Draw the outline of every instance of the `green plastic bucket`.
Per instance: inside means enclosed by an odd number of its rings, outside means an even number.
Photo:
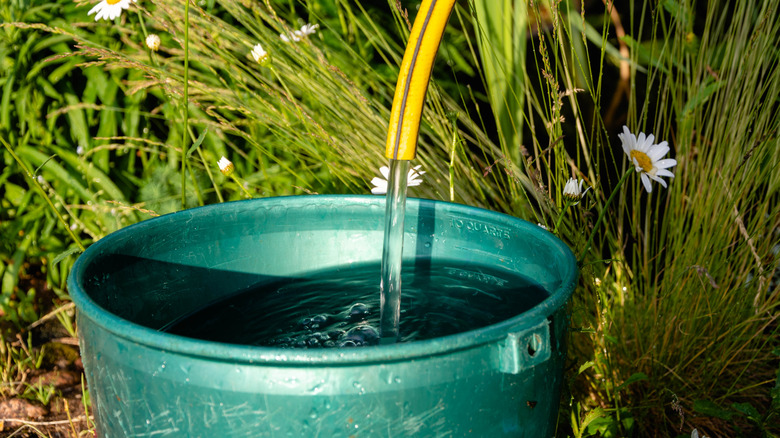
[[[265,279],[296,278],[315,270],[337,268],[356,263],[379,262],[382,251],[384,198],[367,196],[302,196],[261,199],[207,206],[151,219],[113,233],[89,247],[75,264],[67,284],[77,308],[81,351],[99,433],[104,437],[293,437],[504,436],[548,437],[554,434],[559,400],[568,320],[566,306],[578,276],[575,259],[566,245],[540,227],[509,216],[467,206],[428,200],[408,199],[404,251],[404,269],[413,269],[432,260],[451,260],[529,277],[550,293],[549,297],[529,310],[497,324],[449,336],[407,343],[348,349],[283,349],[225,344],[172,335],[158,330],[172,321]]]

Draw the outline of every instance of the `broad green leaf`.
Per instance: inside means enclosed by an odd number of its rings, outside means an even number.
[[[205,138],[208,132],[208,128],[205,128],[193,144],[189,149],[186,154],[187,158],[189,158],[192,153],[201,145]]]
[[[704,415],[721,419],[725,420],[729,420],[736,414],[733,411],[725,409],[721,407],[715,403],[709,400],[695,400],[693,406],[694,411]]]
[[[711,95],[721,88],[726,85],[726,81],[713,81],[712,78],[708,78],[693,97],[689,99],[685,106],[681,112],[679,118],[683,119],[689,115],[693,110],[701,105],[709,99]]]
[[[599,47],[604,49],[613,63],[618,64],[622,61],[628,62],[632,66],[639,72],[646,73],[647,69],[630,58],[624,58],[620,53],[619,49],[602,37],[602,33],[597,30],[587,21],[583,22],[579,13],[571,12],[569,15],[569,20],[572,24],[573,29],[580,32],[584,31],[587,40]]]
[[[636,59],[641,63],[645,65],[651,65],[668,75],[670,72],[664,64],[659,50],[654,48],[654,44],[649,50],[645,45],[638,42],[628,35],[626,35],[620,38],[624,42],[629,46],[629,49],[637,54]],[[672,59],[672,63],[679,67],[678,63]]]
[[[671,14],[673,18],[681,23],[684,28],[688,31],[692,29],[694,18],[693,12],[688,2],[680,2],[676,0],[662,0],[662,4],[665,10]]]
[[[758,411],[752,404],[748,403],[735,403],[730,406],[734,409],[746,415],[750,419],[756,422],[760,422],[761,418],[761,414]]]
[[[587,361],[579,367],[577,374],[581,374],[588,369],[596,365],[594,361]]]
[[[583,434],[590,424],[594,421],[605,416],[605,413],[603,409],[598,407],[585,414],[587,415],[581,420],[580,424],[575,432],[575,437],[580,438],[584,435]]]
[[[53,260],[51,264],[52,267],[56,265],[63,260],[69,256],[75,254],[82,253],[81,249],[76,246],[69,249],[57,255]]]
[[[640,372],[632,375],[623,383],[617,387],[615,391],[618,392],[625,388],[629,385],[638,381],[647,380],[648,380],[648,376],[645,374]]]

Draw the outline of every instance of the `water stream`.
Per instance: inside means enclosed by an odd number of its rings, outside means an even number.
[[[401,275],[407,183],[407,175],[409,168],[409,160],[390,160],[386,201],[386,208],[380,284],[380,340],[382,344],[394,343],[398,340],[399,334],[401,295]]]

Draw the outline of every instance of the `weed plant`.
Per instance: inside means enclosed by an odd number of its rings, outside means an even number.
[[[588,14],[572,2],[535,2],[526,15],[509,19],[512,2],[475,3],[475,16],[491,16],[480,29],[482,40],[496,40],[495,50],[481,53],[486,88],[505,87],[508,82],[491,79],[511,75],[512,57],[497,62],[489,56],[524,53],[517,45],[527,45],[528,62],[512,92],[490,93],[492,108],[500,121],[511,108],[526,107],[510,124],[532,134],[513,138],[531,138],[534,152],[516,164],[537,181],[558,214],[564,214],[558,234],[580,253],[597,214],[607,207],[607,218],[582,262],[581,281],[573,305],[572,363],[570,432],[575,436],[601,435],[690,436],[693,430],[708,436],[773,436],[777,433],[780,381],[778,377],[778,308],[780,289],[776,278],[780,211],[778,200],[780,151],[777,140],[780,75],[778,68],[778,2],[698,3],[683,1],[608,3],[600,14]],[[612,205],[604,206],[620,176],[634,171],[615,138],[622,124],[668,141],[678,164],[667,190],[656,185],[652,193],[645,193],[637,175]],[[580,207],[562,212],[561,190],[568,177],[583,178],[594,189]],[[491,37],[496,34],[510,35],[519,26],[539,34],[527,42]],[[490,28],[501,16],[503,31]]]
[[[425,171],[424,181],[410,195],[454,201],[510,213],[547,226],[582,256],[580,282],[573,301],[567,393],[561,412],[558,436],[691,436],[693,429],[706,436],[776,435],[780,403],[777,262],[780,237],[778,116],[780,94],[778,0],[696,4],[689,0],[638,1],[626,4],[504,0],[460,3],[451,17],[425,110],[417,164]],[[119,228],[153,216],[205,204],[245,198],[310,193],[367,193],[380,165],[392,91],[414,8],[392,0],[377,6],[344,0],[291,1],[207,1],[189,4],[186,30],[183,3],[170,0],[139,0],[114,21],[93,21],[86,3],[13,0],[1,8],[0,130],[3,168],[0,174],[0,267],[3,317],[15,327],[26,327],[45,314],[30,278],[44,277],[59,305],[68,305],[64,282],[73,260],[86,245]],[[606,202],[622,177],[633,170],[616,137],[624,125],[668,141],[678,165],[666,189],[655,183],[650,194],[632,174],[611,202]],[[583,179],[591,189],[577,206],[568,206],[562,193],[570,177]],[[3,371],[10,382],[26,358],[15,352]],[[216,164],[223,155],[233,162],[235,179],[223,176]],[[295,42],[290,34],[310,22],[320,27]],[[157,51],[144,44],[150,33],[161,38]],[[54,312],[71,334],[69,312]],[[251,53],[259,43],[268,58],[256,60]]]

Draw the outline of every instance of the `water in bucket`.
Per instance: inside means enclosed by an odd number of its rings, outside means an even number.
[[[378,345],[380,341],[380,302],[375,263],[344,269],[330,270],[292,281],[283,281],[250,288],[232,297],[187,316],[167,328],[167,332],[205,340],[235,344],[287,348],[339,348]],[[411,342],[451,335],[488,326],[513,317],[533,307],[549,296],[548,292],[523,277],[489,268],[450,262],[439,263],[424,270],[409,270],[403,274],[403,299],[400,303],[400,342]]]

